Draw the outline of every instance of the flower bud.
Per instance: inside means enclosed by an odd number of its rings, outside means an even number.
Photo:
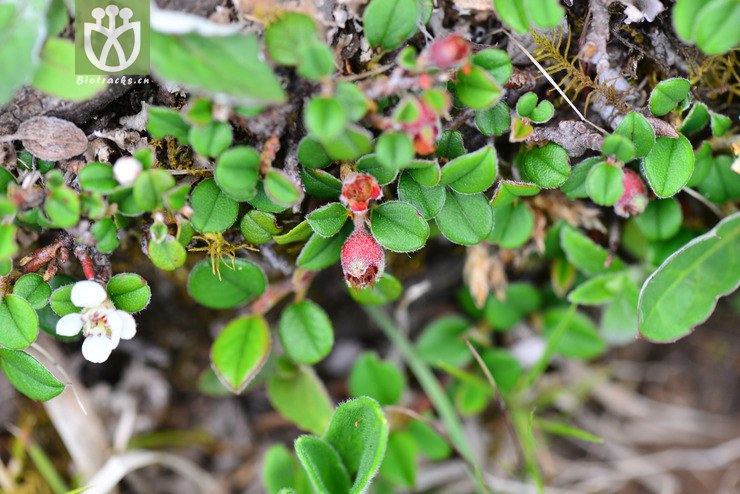
[[[140,173],[142,172],[143,168],[142,164],[136,158],[129,156],[119,158],[113,166],[113,170],[114,178],[123,186],[128,186],[133,185]]]
[[[639,174],[629,169],[624,169],[624,176],[623,181],[624,191],[614,206],[615,213],[623,217],[627,217],[639,214],[643,212],[647,206],[648,200],[644,183]]]
[[[378,199],[381,194],[380,188],[376,179],[372,175],[355,173],[350,173],[345,177],[342,188],[341,201],[355,213],[365,213],[369,206],[369,201]]]
[[[442,70],[448,70],[462,65],[467,59],[469,52],[469,42],[458,35],[454,34],[445,38],[435,40],[426,50],[426,57],[430,64]]]
[[[385,254],[382,248],[370,233],[360,226],[348,237],[343,246],[341,254],[341,263],[347,284],[353,288],[364,288],[372,285],[383,275],[385,264]]]

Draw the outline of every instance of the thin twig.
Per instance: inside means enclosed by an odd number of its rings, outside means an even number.
[[[575,112],[583,122],[591,126],[606,135],[608,132],[604,129],[588,120],[578,109],[565,93],[542,66],[520,42],[513,37],[508,31],[503,31],[517,47],[523,52],[564,99]]]
[[[508,409],[502,394],[493,376],[480,355],[470,342],[468,338],[464,338],[464,340],[487,379],[492,389],[498,404],[500,412],[503,416],[506,427],[516,448],[519,462],[520,465],[526,465],[526,460],[524,451],[508,411]]]
[[[691,196],[700,202],[720,218],[725,218],[726,215],[723,212],[719,207],[712,203],[702,195],[693,189],[688,187],[684,187],[684,191]]]

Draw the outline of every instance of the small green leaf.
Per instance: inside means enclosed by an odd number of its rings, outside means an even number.
[[[160,139],[169,136],[175,137],[181,145],[189,145],[189,141],[188,137],[190,129],[190,125],[185,120],[179,112],[167,108],[159,107],[149,107],[148,113],[149,117],[147,121],[147,131],[154,137]]]
[[[272,240],[273,235],[277,235],[282,231],[282,227],[278,225],[276,217],[272,214],[256,210],[250,210],[243,217],[240,223],[240,229],[246,240],[251,243],[257,245],[266,243]]]
[[[214,121],[202,126],[191,126],[188,136],[189,141],[194,150],[199,154],[203,156],[216,157],[225,151],[231,145],[233,138],[233,133],[230,124],[226,122],[221,122]]]
[[[740,198],[740,175],[732,169],[733,163],[733,158],[726,155],[720,155],[710,161],[706,176],[699,185],[699,189],[705,197],[715,203],[720,204]]]
[[[435,144],[435,152],[438,157],[443,158],[447,160],[451,160],[463,155],[467,152],[464,145],[462,134],[458,131],[444,131]]]
[[[300,61],[297,72],[300,76],[313,81],[319,81],[330,76],[333,72],[335,68],[334,53],[330,47],[320,40],[316,39],[299,46],[298,50]]]
[[[80,308],[74,305],[71,301],[71,295],[72,285],[71,283],[55,289],[52,293],[50,300],[50,305],[53,310],[58,316],[62,316],[76,312],[80,312]]]
[[[157,168],[143,171],[137,178],[134,184],[133,191],[133,196],[138,206],[141,210],[149,212],[161,206],[164,194],[175,186],[176,182],[173,176],[164,169]]]
[[[299,242],[308,239],[312,235],[313,231],[307,220],[304,220],[289,231],[281,235],[274,236],[273,238],[277,244],[282,245],[290,243]]]
[[[75,46],[72,41],[65,39],[52,37],[47,39],[41,52],[41,64],[34,73],[32,83],[33,87],[43,92],[57,97],[64,100],[75,101],[82,101],[90,99],[106,87],[104,80],[92,80],[83,84],[78,83],[75,68]]]
[[[571,172],[568,153],[564,148],[551,142],[542,147],[533,149],[524,156],[523,170],[529,179],[536,184],[544,188],[553,188],[558,187],[564,184]]]
[[[527,7],[527,11],[528,17],[532,23],[543,29],[554,28],[558,26],[563,18],[565,11],[558,0],[529,0]]]
[[[380,473],[383,479],[387,479],[394,484],[409,487],[413,487],[416,481],[418,465],[417,457],[419,451],[416,443],[412,435],[407,431],[393,431],[389,437],[385,457],[381,466]]]
[[[366,397],[361,397],[343,403],[336,410],[325,434],[324,438],[338,453],[354,482],[348,494],[360,494],[366,492],[372,479],[379,469],[386,449],[389,430],[388,423],[379,404],[373,399]]]
[[[348,286],[347,289],[351,297],[357,302],[364,305],[384,305],[398,299],[402,295],[403,287],[399,280],[385,272],[380,279],[372,286],[354,289]]]
[[[258,181],[256,188],[256,194],[246,202],[250,205],[262,211],[270,213],[278,213],[284,211],[288,207],[274,202],[268,194],[266,193],[263,181]],[[236,207],[236,211],[238,214],[238,204]],[[321,170],[314,170],[317,172]]]
[[[0,364],[7,378],[16,389],[31,399],[41,401],[47,401],[61,394],[65,388],[64,384],[60,381],[38,361],[28,353],[9,349],[0,348]]]
[[[441,170],[438,163],[434,160],[413,160],[407,167],[408,174],[414,181],[423,186],[431,187],[439,184],[441,177]]]
[[[354,160],[372,151],[372,135],[365,129],[351,125],[348,125],[344,132],[335,138],[329,141],[322,141],[322,144],[328,156],[333,160]]]
[[[624,192],[624,184],[623,186],[624,172],[620,167],[606,162],[602,162],[595,165],[588,173],[585,184],[587,193],[594,203],[603,206],[612,206],[617,202]]]
[[[390,50],[399,46],[415,32],[419,10],[416,0],[371,0],[364,12],[363,19],[365,34],[371,46]]]
[[[366,114],[369,109],[370,105],[362,90],[355,84],[351,82],[337,82],[334,96],[344,107],[349,119],[354,122],[358,121]]]
[[[529,116],[532,121],[536,123],[545,123],[549,121],[553,116],[555,110],[553,105],[550,101],[546,100],[541,100],[537,105],[532,111]]]
[[[337,99],[328,97],[315,97],[306,106],[304,110],[304,120],[306,127],[311,134],[321,141],[326,141],[334,139],[344,130],[347,123],[347,115],[342,104]]]
[[[710,112],[710,116],[712,133],[715,137],[721,137],[731,128],[732,124],[732,120],[727,116],[712,112]]]
[[[518,114],[522,117],[528,118],[534,110],[536,106],[538,101],[538,97],[536,93],[530,91],[520,96],[517,102],[516,106],[516,110]]]
[[[306,167],[311,168],[324,168],[330,165],[332,160],[327,154],[324,148],[319,141],[311,136],[304,136],[299,143],[297,154],[299,162]]]
[[[513,67],[510,56],[504,50],[496,49],[483,49],[475,54],[472,58],[472,62],[476,65],[486,70],[496,81],[502,87],[507,83],[513,72]]]
[[[318,234],[325,237],[331,237],[339,233],[349,216],[347,209],[341,203],[330,203],[312,212],[306,217],[311,228]]]
[[[197,33],[178,34],[164,34],[152,30],[150,38],[150,54],[153,71],[162,79],[183,85],[195,92],[218,96],[222,103],[253,108],[257,106],[282,103],[286,97],[281,85],[272,70],[262,57],[257,37],[253,34],[246,35],[208,36]]]
[[[334,339],[334,330],[328,315],[321,307],[309,300],[305,300],[291,304],[280,315],[279,332],[280,339],[286,352],[294,361],[312,365],[317,363],[327,356],[333,347]]]
[[[455,87],[456,95],[463,104],[473,109],[480,110],[488,108],[495,104],[501,96],[502,90],[492,75],[483,68],[474,65],[469,67],[468,71],[459,71],[457,75],[457,82]]]
[[[102,220],[98,221],[92,226],[91,231],[96,240],[96,246],[99,251],[106,253],[111,253],[118,247],[119,243],[117,236],[117,231],[115,223],[111,218],[103,218]]]
[[[160,242],[150,241],[147,247],[148,251],[148,255],[152,262],[155,266],[166,271],[171,271],[184,265],[187,258],[187,253],[185,247],[173,237],[170,235]]]
[[[218,187],[213,179],[207,179],[196,186],[192,193],[190,202],[193,212],[191,219],[192,226],[199,232],[203,233],[222,232],[232,226],[237,219],[238,209],[238,203],[229,197]]]
[[[264,189],[266,194],[274,203],[288,207],[300,201],[303,196],[303,192],[284,171],[272,168],[266,175],[264,181]]]
[[[254,148],[246,146],[236,146],[221,154],[217,161],[214,173],[214,178],[218,187],[234,200],[245,201],[255,196],[260,164],[260,156]]]
[[[442,173],[440,181],[441,185],[447,185],[458,192],[466,194],[471,194],[487,190],[492,184],[496,177],[497,171],[497,160],[496,153],[492,146],[486,146],[476,151],[456,158],[445,165],[442,169]]]
[[[682,40],[688,42],[694,42],[698,25],[696,21],[699,14],[712,0],[677,0],[673,9],[673,23],[675,31]]]
[[[653,241],[666,240],[671,238],[679,232],[683,219],[683,215],[681,207],[678,201],[672,198],[662,200],[658,199],[649,202],[644,212],[634,218],[635,224],[648,240]]]
[[[376,158],[381,165],[391,170],[397,170],[406,166],[414,158],[414,149],[412,140],[406,133],[398,132],[388,132],[379,137],[376,144]]]
[[[348,380],[351,397],[368,396],[375,399],[382,405],[390,405],[398,403],[405,387],[405,378],[401,371],[393,363],[381,361],[374,352],[365,352],[356,359]]]
[[[301,177],[306,194],[320,199],[335,200],[339,198],[342,186],[342,182],[329,173],[323,170],[302,168],[300,172]]]
[[[698,102],[693,105],[693,106],[681,125],[680,132],[686,135],[695,133],[701,130],[709,123],[710,119],[708,108],[705,104]]]
[[[373,209],[371,213],[370,224],[372,233],[375,238],[383,247],[396,252],[414,252],[424,246],[429,235],[429,226],[417,209],[407,203],[399,201],[388,201]]]
[[[526,34],[529,29],[529,24],[527,12],[527,8],[525,5],[525,0],[494,0],[494,8],[498,17],[507,25],[511,27],[515,31],[522,34]]]
[[[298,265],[306,269],[313,270],[318,270],[323,269],[332,265],[339,261],[342,246],[352,230],[352,225],[348,222],[339,233],[333,237],[329,238],[322,237],[317,234],[312,235],[299,254],[297,261]]]
[[[714,0],[701,10],[695,20],[696,26],[695,36],[697,44],[706,55],[721,55],[740,45],[740,34],[737,28],[740,23],[740,6],[736,0]]]
[[[0,298],[0,330],[0,345],[10,349],[17,350],[23,349],[29,346],[36,340],[38,333],[39,320],[37,315],[31,304],[19,295],[11,294]]]
[[[78,178],[79,183],[81,187],[86,190],[103,193],[108,193],[114,190],[119,185],[113,175],[112,166],[108,164],[96,162],[92,162],[84,166],[80,171]]]
[[[44,209],[47,215],[54,225],[60,228],[68,228],[76,225],[79,220],[81,207],[78,194],[69,187],[62,185],[63,186],[53,187],[47,196],[44,205]]]
[[[493,214],[486,197],[482,194],[464,195],[447,188],[445,202],[442,209],[435,218],[436,223],[444,236],[452,242],[464,245],[475,245],[479,243],[489,235],[493,226]]]
[[[45,282],[42,276],[35,273],[30,273],[20,277],[13,286],[13,294],[20,296],[24,299],[36,310],[40,310],[48,304],[52,291],[51,286]]]
[[[685,100],[689,93],[691,85],[689,80],[681,78],[672,78],[661,81],[651,92],[649,103],[649,107],[652,114],[659,117],[667,114],[675,109],[678,104]]]
[[[556,328],[567,319],[567,325],[565,331],[560,338],[555,351],[565,358],[580,359],[591,359],[599,356],[606,350],[606,344],[597,331],[592,321],[582,313],[576,312],[570,316],[568,310],[564,308],[553,308],[544,313],[545,336],[549,338],[558,333]]]
[[[670,256],[644,283],[640,294],[638,307],[640,335],[652,341],[671,342],[690,334],[694,327],[707,319],[714,309],[718,298],[733,292],[740,283],[740,268],[738,260],[740,249],[740,213],[735,213],[722,221],[710,231],[694,239]]]
[[[646,156],[652,148],[655,142],[655,132],[652,126],[643,115],[637,112],[629,112],[620,123],[615,130],[615,134],[618,134],[628,138],[635,146],[635,157],[640,158]]]
[[[341,458],[335,449],[326,440],[313,436],[300,436],[295,443],[296,453],[313,486],[314,490],[317,494],[344,494],[348,492],[351,486],[351,479]]]
[[[487,109],[476,111],[475,116],[475,122],[476,126],[481,133],[487,136],[500,136],[504,134],[509,130],[511,123],[510,109],[505,101],[499,101],[497,104]]]
[[[370,174],[375,177],[380,185],[385,185],[394,181],[398,174],[398,168],[389,168],[381,164],[375,153],[362,156],[356,163],[358,171]]]
[[[237,394],[241,393],[263,366],[269,354],[271,345],[269,328],[265,320],[259,316],[239,317],[230,322],[218,336],[214,342],[211,351],[211,361],[212,367],[224,385]]]
[[[435,320],[424,329],[417,340],[415,351],[419,358],[432,365],[438,366],[442,362],[454,367],[461,367],[471,360],[472,354],[463,339],[470,326],[467,320],[459,316],[444,316]]]
[[[318,39],[318,31],[315,21],[307,15],[295,12],[286,12],[273,22],[269,24],[265,32],[265,43],[269,56],[278,63],[284,65],[298,65],[301,61],[299,48],[310,42]]]
[[[586,275],[591,276],[611,272],[623,270],[625,267],[622,261],[618,258],[614,257],[611,261],[611,263],[607,265],[610,255],[608,251],[594,242],[578,230],[570,226],[565,226],[561,229],[560,236],[561,246],[569,262]]]
[[[520,247],[528,242],[534,229],[534,215],[525,202],[520,202],[501,207],[493,208],[494,226],[492,231],[488,239],[506,249],[514,249]]]
[[[151,298],[151,289],[145,279],[138,274],[126,273],[121,273],[112,277],[107,284],[106,289],[111,300],[118,309],[131,313],[135,313],[141,311],[148,305]]]
[[[4,2],[0,7],[0,31],[2,31],[2,43],[0,43],[0,66],[4,67],[3,76],[0,80],[0,106],[4,106],[22,86],[30,81],[39,63],[39,53],[47,33],[46,23],[38,21],[45,16],[48,0],[35,0],[28,2],[17,0],[11,2]]]
[[[281,357],[276,363],[274,372],[272,372],[267,381],[267,393],[273,407],[283,416],[303,430],[316,434],[321,434],[325,431],[333,413],[334,407],[324,386],[311,367],[295,364],[285,357]]]
[[[625,277],[622,273],[609,273],[597,276],[588,280],[581,284],[568,294],[568,302],[584,305],[601,305],[612,301],[619,293],[623,289]]]
[[[221,261],[215,274],[210,261],[206,259],[202,260],[191,270],[188,280],[188,291],[195,301],[211,309],[223,309],[237,307],[260,295],[265,291],[267,283],[265,275],[258,266],[244,259],[236,258],[233,263]]]
[[[484,316],[486,320],[494,330],[501,331],[507,331],[511,329],[525,318],[529,314],[538,309],[541,303],[541,296],[538,290],[533,286],[529,284],[515,282],[508,285],[504,292],[505,298],[500,300],[497,295],[493,294],[488,297],[484,309]]]
[[[672,196],[681,190],[690,179],[694,169],[695,156],[691,144],[686,137],[682,136],[676,139],[661,137],[657,138],[654,146],[650,152],[645,158],[643,164],[645,175],[652,189],[658,197],[664,198]]]
[[[310,488],[309,482],[304,472],[297,459],[283,444],[273,444],[265,454],[262,472],[262,478],[268,494],[297,494],[291,486],[298,486],[300,493],[307,492],[300,487]],[[333,410],[333,406],[330,406],[327,422]]]
[[[523,182],[519,182],[508,180],[500,180],[491,201],[491,206],[495,207],[501,207],[506,206],[514,202],[519,197],[530,197],[536,195],[541,191],[540,187],[534,184]]]
[[[602,145],[602,154],[609,156],[614,156],[620,162],[625,163],[630,161],[635,158],[636,152],[635,145],[626,137],[620,134],[616,133],[611,135],[606,136]]]
[[[398,197],[401,201],[409,203],[419,211],[426,220],[431,219],[437,215],[444,205],[446,197],[445,187],[439,185],[428,187],[421,185],[414,180],[409,172],[404,172],[398,182]]]

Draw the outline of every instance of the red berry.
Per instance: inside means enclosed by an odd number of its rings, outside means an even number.
[[[369,205],[369,201],[378,199],[381,194],[380,188],[378,182],[372,175],[355,173],[350,173],[345,177],[342,188],[341,201],[354,212],[359,213],[365,213]]]
[[[622,195],[614,206],[615,214],[625,217],[642,213],[646,207],[648,202],[645,185],[639,174],[629,169],[624,169],[624,176],[623,181],[624,191]]]
[[[443,70],[451,69],[462,65],[468,56],[470,47],[469,42],[459,35],[453,34],[453,35],[434,41],[426,50],[426,56],[431,65]]]
[[[382,276],[385,265],[385,252],[372,235],[365,230],[364,226],[358,225],[354,232],[349,236],[342,247],[341,262],[347,284],[353,288],[364,288],[372,285]]]

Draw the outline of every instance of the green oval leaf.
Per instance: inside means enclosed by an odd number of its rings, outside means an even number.
[[[657,196],[663,198],[672,196],[681,190],[690,179],[694,169],[695,157],[691,144],[686,137],[680,136],[676,139],[661,137],[657,138],[654,146],[643,162],[643,168],[651,188]]]
[[[737,256],[740,251],[740,213],[736,213],[722,220],[715,228],[691,241],[668,258],[645,282],[641,290],[638,305],[638,322],[640,335],[648,340],[660,342],[673,342],[691,333],[694,327],[707,319],[714,309],[717,299],[736,290],[740,282],[740,263]]]
[[[215,272],[209,260],[205,259],[197,263],[190,273],[188,280],[188,291],[195,301],[209,308],[216,309],[223,309],[236,307],[243,304],[264,292],[266,288],[267,282],[265,275],[258,266],[244,259],[236,258],[233,263],[221,261],[217,271]]]
[[[362,288],[354,289],[348,286],[347,289],[350,296],[357,302],[364,305],[383,305],[397,300],[402,295],[403,287],[399,280],[385,272],[380,279],[376,281],[375,285]]]
[[[623,183],[624,173],[620,167],[604,162],[596,164],[589,172],[585,184],[588,195],[595,203],[604,206],[612,206],[617,202],[624,192],[624,187]]]
[[[304,300],[290,305],[281,314],[279,326],[279,336],[286,353],[296,362],[313,365],[317,363],[327,356],[333,347],[334,339],[333,327],[327,314],[321,307],[309,300]]]
[[[649,153],[653,146],[656,138],[654,129],[644,116],[637,112],[630,112],[624,118],[617,127],[614,132],[627,138],[635,145],[635,157],[640,158],[645,156]]]
[[[635,224],[648,240],[652,241],[667,240],[677,234],[683,221],[683,215],[681,206],[677,200],[670,198],[668,199],[650,201],[644,212],[634,218]]]
[[[10,349],[17,350],[23,349],[31,345],[36,339],[38,335],[39,320],[36,312],[28,301],[18,295],[11,294],[4,297],[0,298],[0,330],[0,345]]]
[[[462,70],[458,72],[455,88],[455,92],[457,96],[463,104],[473,109],[480,110],[488,108],[495,104],[501,96],[502,90],[492,75],[483,68],[473,65],[466,71]]]
[[[497,160],[496,153],[492,146],[486,146],[476,151],[456,158],[445,165],[442,169],[442,173],[440,181],[441,185],[448,185],[453,189],[460,193],[469,194],[482,192],[488,189],[492,184],[496,177],[497,171]]]
[[[737,28],[740,24],[740,4],[735,0],[714,0],[701,10],[695,20],[696,24],[695,38],[697,44],[703,52],[709,55],[721,55],[740,45],[740,32]]]
[[[526,204],[520,201],[519,203],[496,208],[493,208],[494,222],[494,227],[488,239],[507,249],[514,249],[523,245],[528,242],[532,234],[534,227],[534,215]]]
[[[337,234],[344,225],[349,216],[347,209],[341,203],[330,203],[312,212],[306,217],[311,228],[318,234],[324,237],[331,237]]]
[[[146,211],[152,211],[162,205],[162,200],[165,193],[177,184],[173,176],[163,169],[150,169],[142,172],[137,178],[134,184],[133,191],[133,196],[136,203],[141,210]]]
[[[177,268],[183,266],[187,257],[187,253],[185,248],[180,242],[170,235],[161,242],[150,241],[147,247],[148,251],[148,255],[152,262],[155,266],[166,271],[172,271]]]
[[[20,277],[13,286],[13,294],[20,296],[27,301],[31,305],[33,309],[38,310],[44,307],[48,304],[52,291],[51,286],[45,282],[42,276],[35,273],[30,273]]]
[[[464,245],[475,245],[479,243],[489,235],[493,226],[493,214],[486,198],[483,194],[464,195],[447,188],[445,203],[442,209],[435,218],[436,223],[444,236],[452,242]]]
[[[689,80],[681,78],[671,78],[660,82],[651,93],[649,103],[649,107],[652,114],[659,117],[667,114],[675,109],[678,104],[685,100],[689,93],[691,85]]]
[[[78,180],[81,188],[85,190],[102,193],[109,193],[116,189],[119,185],[113,174],[112,166],[109,164],[96,162],[92,162],[84,166],[80,171],[78,176]]]
[[[407,203],[396,201],[389,201],[373,209],[371,213],[371,230],[374,237],[383,247],[396,252],[411,252],[419,249],[424,246],[429,235],[429,226],[417,209]]]
[[[338,453],[331,445],[321,438],[313,436],[300,436],[295,443],[296,453],[314,489],[317,494],[344,494],[350,491],[351,481],[350,477]]]
[[[193,209],[193,213],[191,219],[192,226],[200,233],[222,232],[232,226],[236,220],[238,212],[238,203],[229,197],[218,187],[213,179],[207,179],[196,186],[191,195],[190,204]]]
[[[151,289],[145,279],[138,274],[126,273],[120,273],[111,278],[106,287],[110,299],[118,309],[131,313],[135,313],[141,311],[148,305],[151,298]]]
[[[531,181],[543,188],[553,188],[558,187],[564,184],[570,174],[571,170],[568,153],[563,147],[551,142],[542,147],[533,149],[524,156],[523,170]]]
[[[233,134],[230,123],[224,122],[213,121],[203,126],[191,126],[188,136],[189,141],[194,150],[202,156],[215,157],[224,152],[230,145],[233,139]]]
[[[266,175],[264,181],[264,190],[270,200],[279,205],[287,207],[296,203],[302,199],[303,195],[302,191],[287,175],[284,171],[272,168]]]
[[[58,379],[37,360],[28,353],[9,349],[0,348],[0,364],[7,378],[16,389],[31,399],[41,401],[47,401],[57,396],[63,392],[66,387]]]
[[[375,352],[365,352],[357,358],[350,373],[348,382],[350,393],[353,397],[368,396],[375,399],[382,405],[392,405],[398,403],[400,399],[406,384],[404,375],[394,364],[380,360]]]
[[[240,223],[240,229],[246,240],[251,243],[257,245],[269,242],[273,236],[278,234],[282,231],[282,227],[278,225],[276,217],[272,214],[256,210],[250,210],[242,219]]]
[[[446,197],[445,187],[438,185],[429,187],[421,185],[414,180],[409,172],[404,172],[398,182],[398,198],[402,201],[409,203],[419,211],[426,220],[431,219],[437,215],[444,205]]]
[[[304,122],[309,132],[321,141],[330,140],[338,136],[344,129],[347,123],[347,116],[343,106],[337,99],[328,97],[315,97],[306,106],[304,110]]]
[[[578,230],[570,226],[564,226],[560,232],[560,238],[561,246],[569,262],[586,275],[592,276],[609,272],[619,271],[625,268],[624,264],[620,259],[615,257],[608,263],[610,256],[608,251],[594,242],[589,238]]]
[[[299,48],[311,41],[318,39],[318,31],[315,21],[307,15],[295,12],[286,12],[273,22],[269,24],[265,32],[265,45],[270,56],[279,64],[292,66],[300,64]]]
[[[365,34],[371,46],[390,50],[399,46],[416,31],[416,22],[419,14],[416,0],[371,0],[364,13],[363,20]]]
[[[224,385],[237,394],[241,393],[263,366],[269,354],[271,345],[269,328],[265,320],[259,316],[239,317],[230,322],[218,336],[214,342],[211,351],[211,363],[212,367]]]
[[[228,196],[237,201],[246,201],[255,195],[260,163],[260,157],[256,150],[247,146],[237,146],[221,154],[216,164],[214,175],[215,182]]]
[[[340,233],[330,238],[326,238],[314,233],[300,252],[297,261],[298,265],[306,269],[313,270],[319,270],[331,266],[339,261],[342,247],[346,239],[352,231],[352,227],[351,223],[347,223],[340,232]]]
[[[406,166],[414,158],[414,149],[412,140],[407,134],[400,132],[389,132],[380,136],[376,144],[376,157],[378,162],[383,166],[390,170],[397,170]]]

